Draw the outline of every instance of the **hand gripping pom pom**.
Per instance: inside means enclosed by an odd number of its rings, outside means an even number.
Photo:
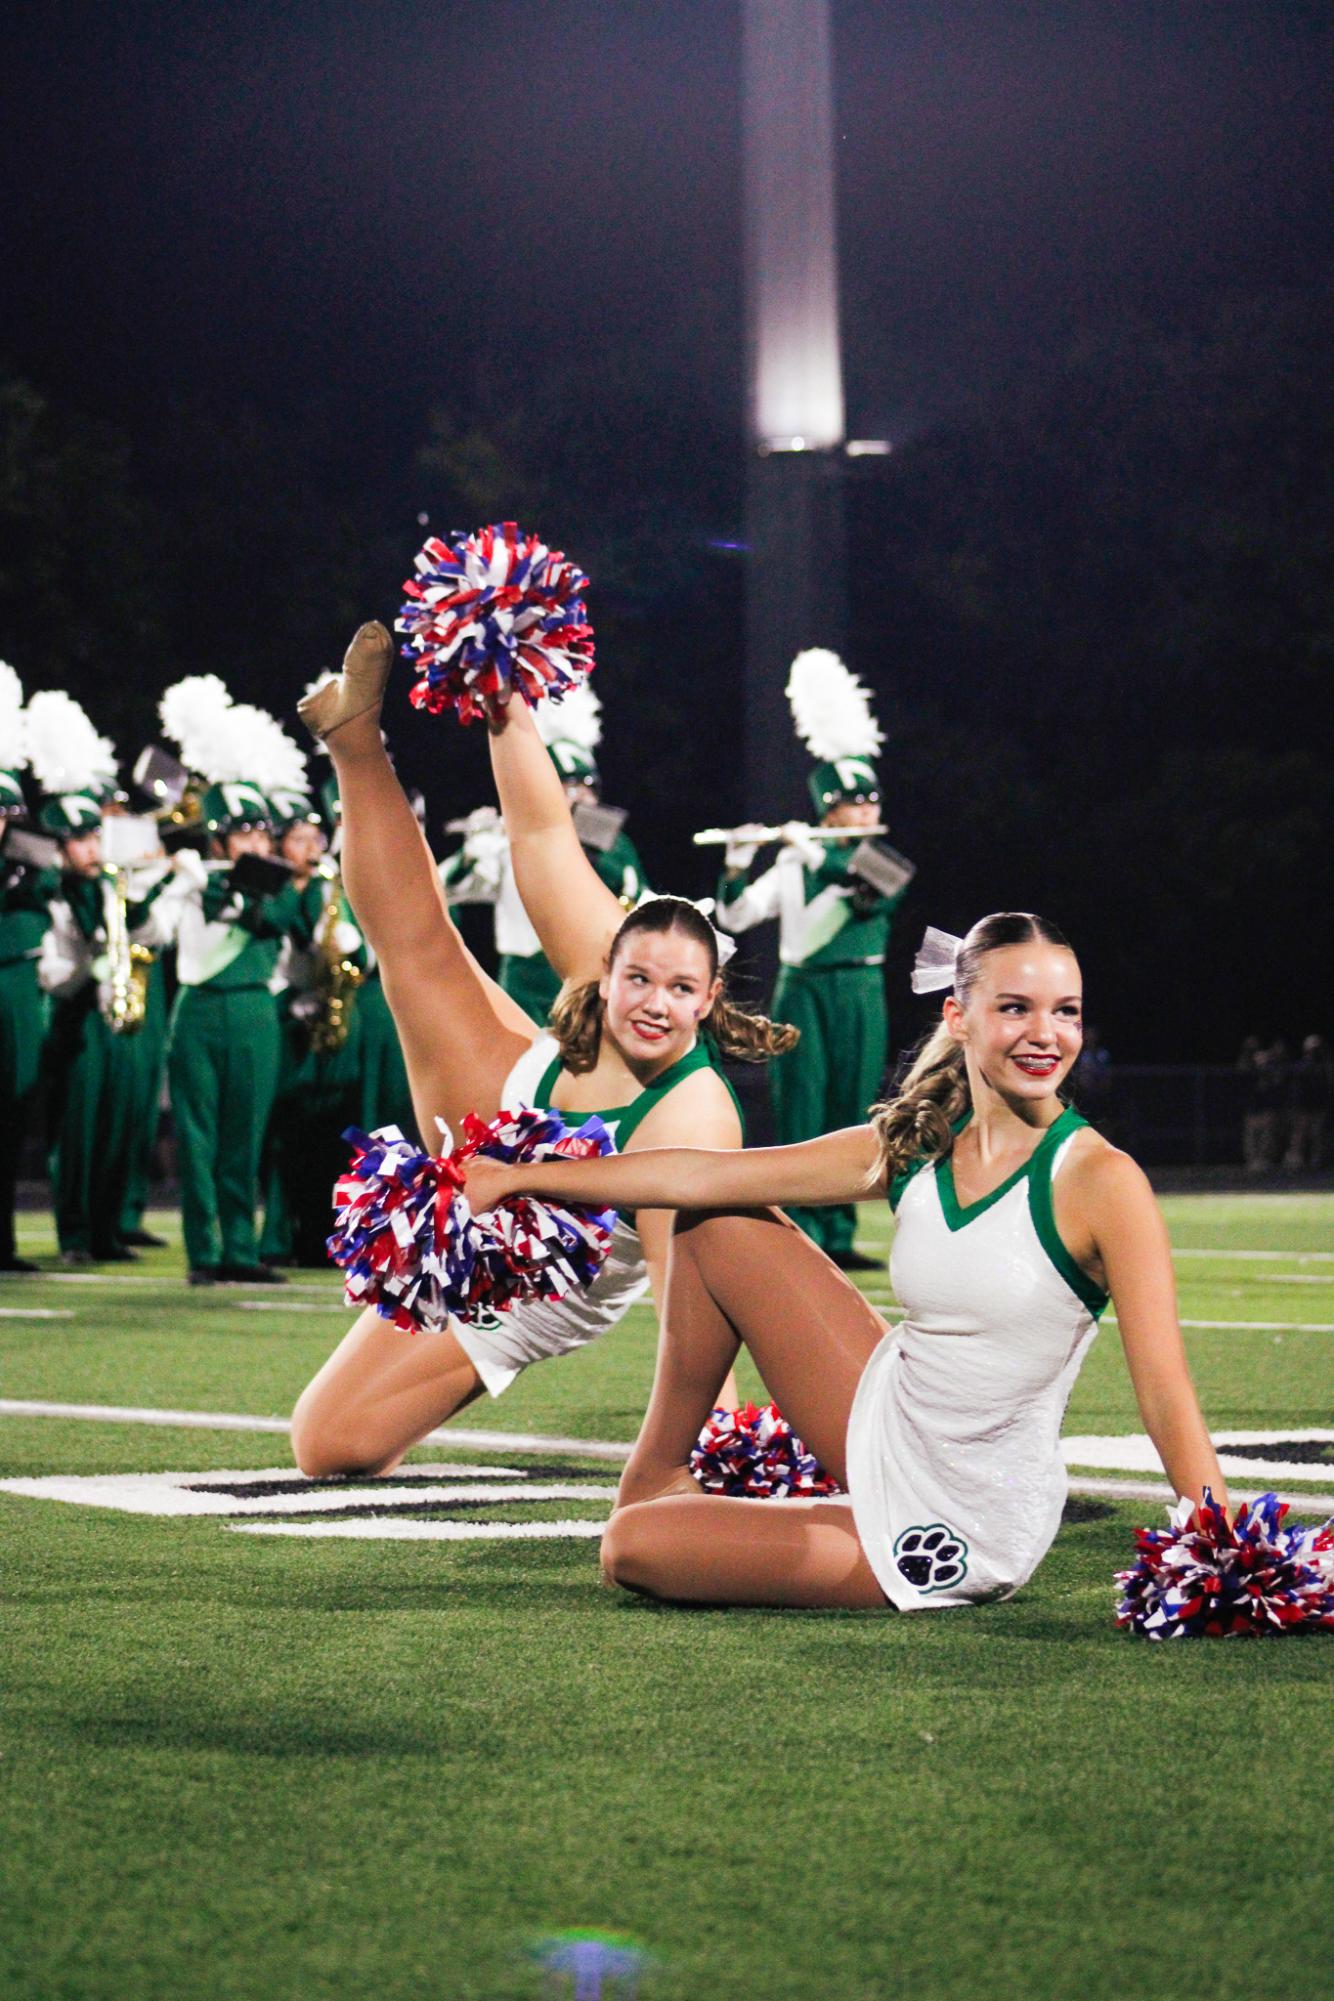
[[[596,1116],[571,1132],[558,1113],[526,1109],[501,1113],[489,1125],[469,1114],[462,1146],[431,1156],[410,1144],[394,1126],[369,1136],[353,1128],[344,1135],[354,1148],[351,1163],[335,1187],[336,1230],[327,1242],[331,1260],[344,1271],[346,1303],[371,1306],[405,1332],[440,1330],[452,1315],[466,1322],[484,1311],[504,1311],[523,1298],[559,1299],[594,1280],[608,1251],[615,1214],[521,1195],[475,1216],[465,1194],[467,1161],[477,1154],[514,1165],[553,1157],[586,1158],[615,1151],[611,1135]]]
[[[507,702],[516,691],[533,706],[546,697],[555,701],[586,679],[594,664],[593,636],[582,597],[589,579],[559,551],[549,550],[535,535],[521,535],[514,523],[493,524],[450,544],[432,536],[415,559],[416,577],[408,579],[396,630],[407,637],[401,653],[416,664],[421,676],[410,692],[411,703],[436,715],[452,707],[464,725],[486,716],[488,703]]]
[[[1207,1636],[1216,1637],[1334,1629],[1334,1518],[1319,1527],[1281,1527],[1287,1508],[1272,1492],[1240,1508],[1233,1527],[1206,1487],[1196,1526],[1194,1504],[1184,1499],[1172,1514],[1168,1530],[1139,1529],[1135,1564],[1115,1577],[1122,1594],[1116,1623],[1153,1640]]]
[[[801,1497],[838,1494],[841,1489],[792,1431],[774,1404],[761,1408],[750,1402],[736,1410],[714,1409],[691,1454],[690,1470],[705,1492],[741,1497]]]

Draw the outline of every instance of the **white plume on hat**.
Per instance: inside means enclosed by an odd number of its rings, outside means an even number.
[[[830,649],[814,648],[801,651],[792,662],[786,692],[798,734],[815,759],[831,761],[846,757],[873,758],[883,744],[884,736],[871,711],[869,690]]]
[[[306,760],[301,750],[271,714],[251,704],[234,704],[217,714],[212,739],[201,773],[213,783],[248,781],[266,793],[273,789],[308,794],[309,788]]]
[[[45,690],[33,695],[26,707],[28,751],[32,771],[43,791],[50,795],[86,791],[97,793],[113,788],[116,778],[116,753],[110,740],[98,734],[82,707],[63,690]]]
[[[159,702],[159,715],[165,732],[177,745],[186,768],[207,777],[206,765],[223,718],[233,705],[231,696],[224,682],[216,674],[190,675],[167,689]]]
[[[540,738],[548,746],[558,742],[572,743],[591,754],[602,739],[602,707],[599,697],[586,680],[581,680],[558,701],[542,701],[532,710]]]
[[[0,659],[0,770],[19,771],[28,762],[26,718],[23,709],[23,688],[16,669]]]

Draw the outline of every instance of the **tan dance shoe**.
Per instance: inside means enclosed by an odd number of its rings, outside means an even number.
[[[316,738],[323,742],[345,724],[381,707],[384,691],[395,659],[392,637],[381,623],[373,621],[361,625],[347,649],[341,673],[329,676],[296,705],[300,718]]]

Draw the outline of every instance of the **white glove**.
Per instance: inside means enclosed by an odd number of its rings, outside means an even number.
[[[192,848],[182,848],[171,857],[171,864],[174,874],[192,889],[202,891],[208,880],[208,872],[202,857]]]
[[[782,836],[784,843],[796,852],[805,868],[815,870],[821,867],[825,858],[825,846],[813,837],[810,829],[804,822],[791,821],[783,825]]]
[[[732,830],[732,836],[725,848],[725,867],[729,870],[741,872],[749,868],[763,843],[767,829],[758,823],[748,823]]]

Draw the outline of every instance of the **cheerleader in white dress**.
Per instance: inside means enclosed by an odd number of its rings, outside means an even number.
[[[378,720],[394,650],[383,626],[368,623],[352,639],[341,675],[311,691],[299,711],[331,755],[340,787],[343,886],[375,955],[405,1058],[419,1132],[427,1147],[437,1143],[437,1119],[456,1130],[467,1111],[486,1119],[524,1103],[554,1106],[575,1121],[599,1112],[622,1148],[669,1145],[704,1134],[717,1149],[741,1145],[737,1102],[716,1061],[717,1051],[758,1061],[789,1046],[796,1035],[730,1004],[724,992],[715,933],[692,904],[657,898],[628,915],[579,846],[561,781],[521,696],[489,719],[492,762],[519,886],[550,961],[565,982],[548,1035],[474,961],[449,917],[431,855],[384,749]],[[611,1254],[588,1292],[561,1300],[522,1302],[510,1311],[409,1338],[368,1307],[296,1402],[291,1433],[297,1464],[309,1475],[388,1473],[412,1445],[483,1393],[499,1395],[529,1363],[570,1352],[614,1326],[651,1285],[661,1298],[671,1218],[644,1211],[616,1223]],[[713,1387],[726,1396],[731,1386],[726,1368]]]
[[[661,1598],[697,1602],[936,1609],[1006,1598],[1029,1578],[1055,1537],[1067,1488],[1058,1439],[1066,1399],[1110,1297],[1142,1418],[1178,1496],[1226,1495],[1183,1354],[1167,1234],[1143,1171],[1089,1128],[1059,1095],[1081,1048],[1081,980],[1074,954],[1056,927],[1027,913],[998,913],[936,953],[918,986],[951,984],[942,1019],[892,1101],[873,1110],[868,1124],[797,1145],[728,1156],[703,1149],[646,1150],[621,1159],[470,1171],[470,1199],[481,1208],[519,1190],[678,1209],[653,1397],[603,1543],[603,1567],[614,1581]],[[794,1429],[844,1488],[847,1499],[754,1501],[702,1495],[687,1469],[712,1388],[743,1342]],[[854,1286],[769,1203],[816,1204],[888,1197],[898,1210],[891,1274],[905,1317],[890,1330]]]

